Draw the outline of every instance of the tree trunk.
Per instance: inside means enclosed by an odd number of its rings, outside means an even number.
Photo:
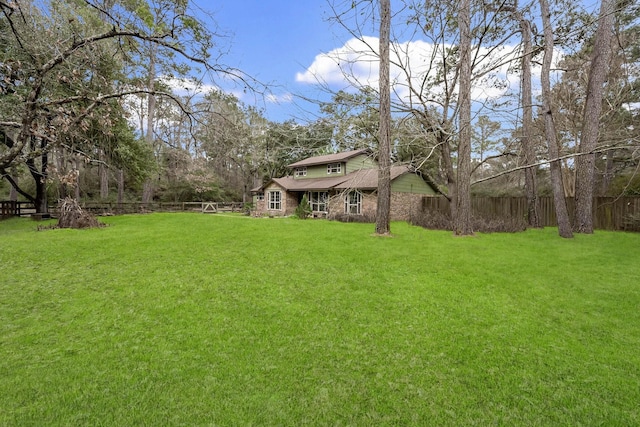
[[[380,50],[380,80],[379,85],[380,99],[379,149],[378,197],[377,203],[376,224],[376,233],[380,235],[385,235],[390,233],[390,207],[391,199],[390,176],[390,124],[391,120],[390,105],[390,85],[389,54],[390,32],[390,0],[380,0],[380,19],[381,17],[379,46]]]
[[[524,54],[521,61],[522,71],[521,83],[523,116],[521,143],[524,165],[532,165],[536,161],[532,135],[533,123],[532,102],[531,69],[532,60],[531,26],[529,21],[520,17],[520,26],[522,35]],[[532,166],[525,169],[525,192],[527,203],[528,222],[529,226],[537,228],[541,227],[539,212],[539,203],[537,193],[537,178],[536,180],[537,167]]]
[[[65,174],[66,155],[64,147],[58,147],[55,152],[55,162],[59,177],[60,176]],[[59,181],[58,188],[58,198],[59,200],[63,199],[67,197],[67,184],[64,179]]]
[[[17,201],[18,199],[18,193],[16,189],[13,185],[10,185],[9,200],[12,201]],[[11,177],[14,182],[17,183],[18,181],[17,175],[13,175],[12,173]]]
[[[471,164],[471,57],[470,0],[461,0],[458,19],[460,30],[460,63],[459,108],[459,137],[457,171],[456,214],[453,220],[454,234],[460,236],[473,234],[471,219],[471,205],[470,186]]]
[[[457,198],[457,189],[455,172],[451,158],[451,151],[449,141],[446,140],[445,132],[439,131],[437,135],[437,142],[441,149],[441,157],[443,164],[443,169],[445,173],[446,183],[448,191],[448,196],[450,211],[450,219],[456,218]]]
[[[118,169],[117,191],[118,191],[117,199],[118,207],[121,208],[122,206],[124,195],[124,173],[123,169]]]
[[[76,156],[75,159],[75,163],[74,167],[78,172],[76,176],[76,181],[74,187],[74,194],[75,200],[79,202],[80,198],[79,177],[80,164],[80,160]]]
[[[153,148],[154,142],[154,135],[153,131],[154,127],[154,121],[156,102],[155,96],[151,92],[148,96],[147,113],[147,126],[145,139],[149,146]],[[154,181],[152,177],[150,177],[143,184],[142,202],[144,206],[153,200],[154,186]],[[148,88],[152,92],[155,87],[155,47],[151,45],[150,61],[149,65]]]
[[[607,75],[611,53],[611,38],[613,30],[614,14],[616,2],[612,0],[602,0],[597,29],[590,67],[580,144],[578,150],[580,155],[575,159],[576,171],[576,204],[574,224],[574,231],[581,233],[593,233],[593,200],[595,185],[595,155],[599,134],[600,117],[602,109],[603,87]]]
[[[561,172],[564,188],[564,193],[566,198],[575,198],[575,175],[574,171],[570,167],[568,159],[562,159],[561,163],[563,167],[561,168],[562,172]]]
[[[605,170],[603,174],[600,192],[600,196],[606,196],[608,193],[610,185],[614,175],[613,168],[613,162],[614,150],[606,151]]]
[[[558,159],[559,155],[559,149],[557,139],[551,100],[550,73],[554,44],[553,33],[550,20],[551,17],[547,0],[539,0],[544,30],[544,54],[541,75],[541,79],[545,133],[548,146],[548,154],[550,159]],[[564,238],[572,238],[573,236],[567,208],[562,177],[561,164],[559,160],[553,160],[550,164],[550,170],[552,185],[559,235]]]
[[[42,139],[40,142],[40,149],[44,151],[40,156],[40,168],[38,168],[34,159],[29,159],[25,162],[34,180],[36,194],[33,200],[36,213],[48,213],[48,206],[46,182],[47,180],[48,155],[46,149],[46,140]],[[37,144],[37,140],[35,136],[30,136],[31,141],[30,142],[32,151],[36,149]]]
[[[109,194],[108,177],[108,170],[106,166],[106,157],[103,149],[99,149],[99,166],[100,188],[100,198],[103,200],[107,199]]]

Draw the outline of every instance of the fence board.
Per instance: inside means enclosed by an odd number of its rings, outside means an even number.
[[[152,212],[174,212],[183,211],[202,212],[203,202],[152,202],[144,204],[140,202],[125,202],[121,203],[113,202],[84,202],[80,205],[83,209],[97,215],[126,214]],[[1,212],[1,217],[6,218],[7,217],[31,214],[35,213],[35,208],[31,202],[24,202],[2,201],[0,205]],[[244,206],[244,202],[220,202],[215,204],[218,212],[243,212]],[[58,208],[52,205],[48,211],[55,214]]]
[[[640,219],[640,197],[635,196],[627,197],[594,197],[593,217],[594,221],[594,228],[609,230],[640,230],[640,225],[637,224]],[[472,213],[476,215],[493,218],[527,218],[527,202],[525,197],[472,197]],[[431,211],[436,211],[448,215],[450,211],[449,203],[446,198],[439,196],[424,196],[420,214],[427,214]],[[543,226],[557,226],[557,221],[554,204],[553,197],[539,197],[541,222]],[[575,210],[574,198],[566,198],[570,218],[572,218]],[[636,220],[632,220],[635,216]]]

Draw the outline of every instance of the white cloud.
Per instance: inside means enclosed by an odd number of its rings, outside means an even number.
[[[293,96],[292,94],[287,92],[288,93],[278,94],[270,94],[266,95],[266,101],[267,103],[276,104],[284,104],[291,103],[293,100]]]
[[[373,37],[366,37],[361,40],[353,38],[344,45],[327,53],[319,54],[305,72],[296,74],[296,81],[301,83],[312,84],[320,83],[325,84],[346,84],[352,81],[366,82],[366,84],[372,85],[373,81],[377,82],[378,66],[378,61],[376,52],[378,44],[378,39]]]
[[[219,86],[194,81],[190,79],[179,78],[163,76],[158,79],[171,88],[174,94],[181,96],[185,96],[197,94],[205,94],[215,90],[220,90]]]
[[[340,47],[329,52],[317,55],[312,64],[304,71],[296,74],[296,81],[305,84],[319,84],[332,86],[353,87],[369,86],[375,88],[379,86],[378,37],[365,37],[361,40],[353,38]],[[420,87],[421,81],[435,73],[435,59],[443,49],[451,46],[437,46],[421,40],[402,42],[391,45],[391,60],[390,75],[395,96],[406,101],[410,95],[410,87]],[[519,75],[514,71],[509,69],[509,62],[516,60],[519,54],[517,46],[505,45],[491,52],[485,48],[481,48],[478,56],[483,58],[475,69],[477,70],[490,67],[497,62],[502,64],[480,79],[475,80],[472,98],[478,101],[500,98],[510,92],[519,90]],[[535,87],[539,79],[541,66],[533,66],[532,73]],[[554,60],[556,64],[562,57],[562,52],[557,51]],[[438,93],[438,88],[432,88],[431,93]]]

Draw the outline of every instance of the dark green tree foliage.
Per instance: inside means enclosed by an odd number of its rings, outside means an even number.
[[[181,57],[214,72],[220,71],[206,62],[211,45],[210,36],[196,20],[185,13],[186,2],[172,2],[172,17],[160,25],[153,22],[149,3],[136,1],[82,2],[61,1],[48,3],[24,2],[1,3],[0,36],[0,110],[3,118],[0,122],[0,172],[3,178],[10,180],[9,170],[20,164],[26,164],[36,189],[32,194],[18,189],[25,198],[34,202],[38,210],[44,212],[47,206],[46,187],[54,151],[66,150],[92,161],[110,145],[110,129],[117,126],[123,111],[114,107],[113,102],[131,94],[150,92],[135,86],[130,77],[145,74],[139,71],[142,63],[132,60],[141,45],[147,43],[160,47],[170,56]],[[106,134],[106,138],[91,138],[96,127]],[[184,36],[190,34],[188,45],[176,39],[176,35]],[[177,65],[187,62],[174,60]]]
[[[289,173],[288,165],[308,157],[325,154],[333,152],[332,141],[333,128],[328,121],[322,119],[302,125],[292,121],[288,121],[281,123],[270,123],[265,132],[265,136],[257,147],[257,152],[260,153],[259,172],[261,183],[271,178],[285,175]]]
[[[299,204],[296,208],[294,214],[297,218],[302,219],[307,219],[312,213],[311,207],[308,201],[307,196],[308,195],[304,194]]]
[[[331,146],[336,152],[365,148],[369,148],[375,151],[378,147],[379,118],[378,105],[379,101],[377,93],[371,87],[363,87],[359,92],[351,93],[339,91],[334,94],[330,103],[322,105],[321,110],[325,115],[323,119],[334,127]]]

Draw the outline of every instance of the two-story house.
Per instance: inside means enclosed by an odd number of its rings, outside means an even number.
[[[341,214],[366,216],[371,218],[375,217],[377,203],[378,165],[370,150],[362,149],[333,154],[311,157],[289,165],[291,175],[279,178],[274,178],[260,187],[253,189],[256,211],[257,215],[282,216],[292,215],[306,193],[314,217],[334,217]],[[396,220],[408,220],[423,195],[435,195],[433,188],[418,174],[405,165],[391,167],[391,219]]]

